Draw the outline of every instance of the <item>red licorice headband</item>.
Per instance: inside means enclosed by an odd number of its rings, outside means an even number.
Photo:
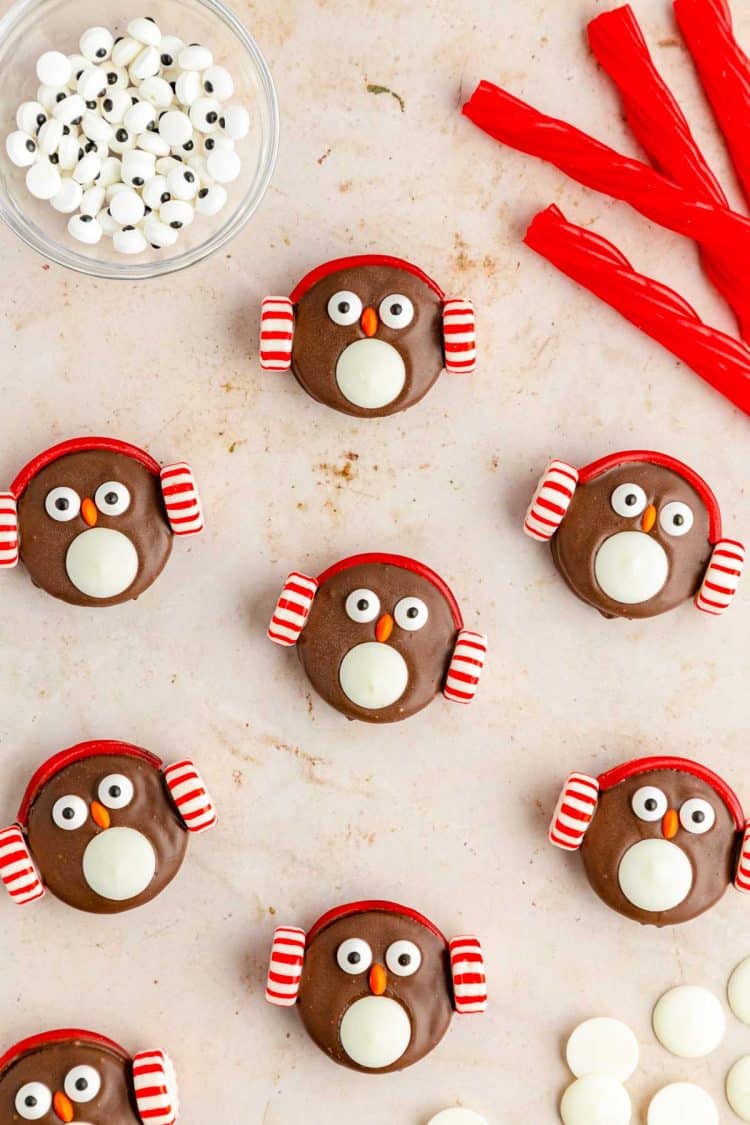
[[[378,912],[399,915],[417,922],[433,934],[448,947],[448,942],[440,930],[428,919],[423,915],[411,908],[388,901],[378,900],[356,902],[336,907],[324,914],[312,927],[308,933],[306,939],[308,943],[328,926],[334,922],[346,917],[367,912]]]
[[[80,1041],[88,1045],[103,1048],[126,1060],[130,1057],[125,1050],[112,1040],[96,1033],[78,1029],[60,1029],[39,1034],[23,1040],[11,1047],[0,1059],[0,1073],[6,1070],[21,1057],[47,1045],[74,1040]]]
[[[333,274],[347,269],[365,266],[379,266],[392,268],[404,271],[416,277],[427,285],[442,300],[446,297],[440,286],[418,267],[400,258],[384,255],[360,255],[336,259],[318,266],[307,274],[295,287],[289,298],[295,305],[311,287],[323,279]]]
[[[463,619],[456,599],[449,587],[441,577],[429,567],[409,557],[385,553],[363,553],[346,558],[334,564],[317,577],[318,586],[322,586],[325,582],[339,573],[358,565],[374,564],[394,566],[414,573],[426,579],[437,588],[449,605],[457,629],[463,628]]]
[[[32,479],[42,470],[55,461],[67,455],[82,452],[98,450],[109,451],[129,456],[144,466],[155,476],[160,476],[160,466],[148,453],[129,443],[106,437],[72,438],[54,446],[35,457],[22,469],[13,482],[9,490],[18,500]]]
[[[637,759],[616,767],[602,774],[598,779],[600,790],[605,791],[613,788],[622,782],[645,773],[661,770],[671,770],[690,774],[711,786],[726,806],[733,818],[737,829],[741,831],[745,824],[745,817],[738,797],[722,778],[706,767],[691,760],[672,756],[657,756]]]

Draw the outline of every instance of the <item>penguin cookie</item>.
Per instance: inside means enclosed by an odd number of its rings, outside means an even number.
[[[403,556],[373,553],[345,558],[315,579],[297,572],[288,576],[268,629],[268,638],[282,646],[296,645],[303,668],[314,688],[328,703],[349,718],[381,723],[406,719],[423,708],[441,691],[452,702],[469,703],[473,699],[483,667],[488,644],[485,636],[465,629],[457,602],[444,580],[426,566]]]
[[[204,527],[201,506],[191,469],[183,463],[163,467],[137,447],[109,438],[69,439],[39,455],[18,474],[8,493],[0,493],[0,567],[14,567],[21,558],[34,583],[56,598],[80,606],[112,606],[138,597],[158,578],[170,555],[173,537],[198,534]]]
[[[274,934],[265,997],[270,1004],[285,1007],[297,1006],[309,1037],[335,1062],[363,1073],[386,1073],[406,1068],[424,1058],[444,1037],[454,1012],[465,1014],[484,1012],[487,993],[481,944],[475,937],[465,936],[448,941],[428,919],[412,909],[389,902],[371,901],[344,905],[325,913],[307,934],[297,927],[278,927]]]
[[[27,1122],[81,1125],[174,1125],[179,1115],[178,1089],[174,1068],[166,1052],[160,1049],[142,1051],[132,1057],[117,1044],[101,1035],[87,1031],[69,1029],[50,1031],[19,1042],[0,1058],[0,1120],[8,1125],[22,1125]]]
[[[174,879],[183,862],[189,833],[200,833],[215,826],[216,817],[212,801],[193,763],[186,759],[166,767],[149,751],[118,741],[89,741],[63,751],[46,761],[33,776],[22,800],[16,823],[0,832],[0,878],[12,900],[21,906],[41,898],[46,888],[65,904],[90,913],[109,914],[122,912],[151,901]]]
[[[313,270],[297,286],[289,297],[269,297],[262,301],[260,363],[266,371],[292,371],[300,384],[314,400],[355,417],[380,417],[400,412],[419,402],[437,380],[444,367],[449,373],[466,374],[475,370],[476,352],[474,311],[470,301],[446,297],[438,285],[418,268],[399,258],[377,255],[365,255],[331,261]]]
[[[640,923],[661,926],[680,924],[698,916],[717,903],[730,883],[742,892],[750,892],[750,831],[737,796],[719,776],[698,763],[678,757],[649,757],[628,762],[596,778],[578,772],[569,776],[553,816],[548,838],[554,845],[568,851],[580,850],[589,882],[596,893],[613,910]]]
[[[741,542],[723,537],[719,504],[709,487],[691,468],[669,456],[651,450],[615,453],[579,470],[566,463],[554,460],[543,475],[526,515],[524,530],[529,537],[550,542],[554,564],[572,591],[606,617],[645,618],[661,614],[692,598],[698,609],[714,616],[724,613],[735,595],[744,564],[745,550]]]

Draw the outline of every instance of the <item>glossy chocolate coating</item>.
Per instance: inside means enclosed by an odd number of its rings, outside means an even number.
[[[18,503],[21,558],[35,584],[53,596],[69,603],[84,606],[106,606],[119,604],[138,597],[154,582],[164,568],[171,552],[173,536],[166,517],[159,479],[142,464],[126,454],[102,450],[90,450],[65,455],[44,468],[32,478]],[[110,481],[120,482],[128,488],[131,497],[129,508],[118,517],[99,513],[96,526],[120,531],[131,540],[138,554],[138,573],[129,588],[117,596],[103,599],[89,597],[71,582],[66,571],[66,554],[73,540],[88,528],[81,514],[67,522],[59,522],[48,515],[45,506],[46,496],[57,486],[66,486],[75,490],[81,499],[92,499],[100,485]]]
[[[40,1046],[17,1059],[0,1076],[0,1121],[9,1125],[28,1125],[27,1121],[15,1111],[15,1101],[18,1091],[29,1082],[42,1082],[53,1094],[64,1091],[65,1076],[74,1068],[83,1065],[93,1067],[101,1077],[101,1089],[94,1099],[85,1103],[74,1103],[75,1116],[72,1122],[84,1121],[89,1125],[141,1125],[136,1109],[131,1078],[132,1061],[123,1053],[116,1053],[103,1045],[72,1039]],[[53,1109],[42,1119],[42,1125],[58,1121],[57,1113]]]
[[[160,771],[148,762],[128,755],[105,754],[85,758],[64,768],[44,785],[33,802],[28,816],[27,835],[31,854],[49,891],[69,905],[84,911],[102,914],[120,913],[151,901],[172,881],[182,864],[187,846],[188,833],[176,813]],[[95,892],[85,880],[82,865],[84,852],[89,842],[102,832],[90,815],[80,828],[70,831],[57,827],[52,816],[52,808],[60,797],[74,795],[82,798],[89,807],[98,797],[98,784],[110,774],[121,774],[130,779],[134,787],[134,798],[126,808],[109,810],[112,828],[129,827],[141,832],[150,842],[156,854],[156,873],[149,886],[136,897],[122,901],[106,899]]]
[[[314,936],[306,951],[298,1004],[304,1026],[313,1040],[333,1061],[363,1073],[386,1073],[402,1069],[419,1061],[439,1043],[447,1031],[453,1012],[449,959],[444,942],[416,920],[399,914],[371,910],[335,920]],[[405,1052],[393,1065],[376,1070],[365,1068],[352,1061],[345,1052],[339,1039],[339,1027],[347,1010],[355,1001],[370,995],[368,971],[353,976],[339,967],[335,956],[339,947],[348,938],[359,938],[367,942],[372,950],[374,964],[385,966],[386,953],[391,943],[405,939],[416,944],[422,955],[422,963],[414,976],[400,977],[388,971],[385,996],[402,1004],[411,1022],[412,1038]]]
[[[392,266],[362,264],[340,270],[315,283],[301,298],[296,306],[292,369],[300,385],[318,402],[355,417],[382,417],[400,412],[420,401],[437,380],[444,366],[442,335],[442,301],[436,292],[415,274]],[[395,400],[380,408],[368,409],[355,405],[343,395],[336,381],[336,368],[340,355],[350,343],[366,338],[359,321],[350,326],[340,326],[332,321],[327,310],[329,299],[341,290],[351,291],[359,297],[363,306],[378,310],[382,301],[392,294],[402,294],[411,300],[415,314],[411,324],[402,329],[391,329],[379,319],[375,337],[394,346],[405,362],[406,380],[401,392]]]
[[[733,818],[723,801],[710,785],[690,773],[674,770],[655,770],[629,779],[600,794],[599,804],[592,822],[585,835],[581,851],[586,872],[592,888],[606,904],[619,913],[638,922],[662,927],[686,922],[698,916],[716,903],[732,881],[739,836]],[[681,824],[672,842],[684,851],[692,867],[693,881],[690,893],[679,905],[669,910],[653,913],[638,908],[625,897],[618,883],[618,870],[624,853],[639,840],[663,838],[661,821],[644,821],[637,816],[630,805],[635,792],[643,786],[655,786],[665,793],[670,809],[678,810],[690,798],[698,797],[707,800],[715,811],[716,820],[712,828],[702,835],[689,833]]]
[[[397,566],[383,563],[363,563],[339,572],[327,580],[317,591],[308,620],[297,645],[302,665],[315,690],[331,705],[349,718],[376,723],[387,723],[407,718],[424,708],[442,689],[458,631],[450,607],[440,591],[425,577]],[[350,619],[344,608],[348,595],[359,588],[371,589],[380,599],[380,614],[393,614],[396,604],[404,597],[418,597],[428,606],[429,615],[426,624],[418,631],[406,631],[395,624],[388,642],[404,657],[408,670],[408,683],[404,694],[393,704],[378,710],[369,710],[356,704],[344,694],[339,679],[339,668],[346,653],[358,644],[375,641],[376,619],[368,623],[358,623]]]
[[[642,462],[631,462],[611,469],[578,487],[562,524],[551,541],[552,556],[558,570],[574,593],[607,617],[646,618],[668,611],[695,595],[701,585],[712,551],[709,541],[709,518],[704,502],[691,485],[671,469]],[[594,566],[598,551],[609,537],[621,531],[641,531],[640,517],[629,518],[618,515],[611,506],[611,498],[615,488],[624,483],[634,483],[644,489],[649,503],[657,508],[657,520],[649,535],[658,541],[666,553],[669,564],[668,580],[656,596],[637,604],[623,604],[609,598],[597,583]],[[661,529],[658,515],[664,505],[672,501],[681,501],[688,504],[695,516],[691,531],[680,537],[670,536]]]

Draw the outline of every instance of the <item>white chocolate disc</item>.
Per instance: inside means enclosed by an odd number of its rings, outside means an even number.
[[[714,1101],[702,1088],[691,1083],[675,1083],[664,1087],[656,1094],[649,1104],[647,1118],[647,1125],[719,1125],[719,1115]]]
[[[94,527],[80,533],[73,541],[67,551],[65,565],[69,579],[76,588],[88,597],[105,599],[117,596],[128,589],[137,576],[139,564],[136,548],[126,535],[113,529]]]
[[[393,705],[403,694],[408,684],[408,669],[405,661],[399,652],[388,644],[379,642],[364,642],[349,650],[342,660],[339,671],[339,681],[344,694],[356,705],[369,710],[375,710]]]
[[[726,1080],[726,1097],[735,1114],[743,1121],[750,1122],[750,1056],[745,1056],[736,1061],[728,1073]]]
[[[150,842],[140,831],[126,827],[118,827],[105,830],[94,837],[86,847],[83,857],[83,875],[90,888],[98,895],[112,901],[125,901],[140,895],[150,884],[156,872],[156,855]]]
[[[678,846],[664,839],[651,838],[640,841],[627,850],[619,865],[618,880],[620,888],[630,903],[642,910],[656,913],[672,909],[686,899],[692,887],[693,877],[691,864],[685,852]]]
[[[340,1025],[339,1034],[342,1046],[347,1055],[358,1065],[370,1069],[379,1069],[392,1065],[405,1053],[411,1040],[411,1022],[405,1010],[397,1001],[386,997],[368,996],[354,1002],[346,1011]]]
[[[616,1019],[601,1017],[587,1020],[578,1026],[570,1036],[566,1049],[567,1063],[574,1076],[581,1077],[590,1074],[602,1074],[623,1083],[634,1073],[639,1061],[639,1044],[634,1034],[628,1026]]]
[[[631,1125],[632,1109],[630,1098],[625,1088],[610,1076],[593,1074],[579,1078],[567,1088],[561,1100],[560,1113],[564,1125]]]
[[[363,409],[375,410],[383,407],[394,401],[402,391],[406,378],[406,368],[400,353],[390,344],[385,341],[372,337],[358,340],[347,346],[339,358],[336,368],[336,380],[341,392],[348,401]]]
[[[639,604],[650,600],[662,590],[668,578],[669,565],[666,553],[658,541],[645,533],[635,531],[617,532],[604,541],[595,558],[594,569],[597,583],[606,596],[619,603],[630,605]]]
[[[459,1107],[454,1107],[443,1110],[429,1120],[428,1125],[488,1125],[486,1119],[473,1111]]]
[[[706,989],[694,986],[679,986],[665,993],[656,1004],[653,1014],[653,1030],[659,1042],[675,1056],[688,1059],[705,1057],[718,1047],[724,1036],[726,1024],[724,1012],[718,999]]]
[[[750,957],[747,957],[735,968],[730,977],[727,988],[727,993],[729,1004],[736,1017],[744,1023],[750,1025]]]

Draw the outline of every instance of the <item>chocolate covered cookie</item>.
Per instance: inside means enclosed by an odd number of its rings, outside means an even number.
[[[580,850],[590,884],[602,900],[617,912],[640,923],[662,926],[679,924],[697,917],[717,902],[731,883],[740,891],[750,892],[750,831],[737,796],[721,778],[701,764],[679,757],[651,757],[628,762],[596,778],[576,772],[569,777],[553,815],[549,836],[551,842],[566,851]]]
[[[8,493],[0,493],[0,567],[14,567],[21,558],[35,585],[65,602],[85,606],[111,606],[136,598],[156,580],[170,556],[173,537],[198,534],[203,528],[202,511],[192,472],[184,463],[161,467],[148,454],[132,445],[107,438],[80,438],[61,443],[39,455],[20,472]]]
[[[439,286],[422,271],[402,259],[379,255],[365,255],[331,261],[310,272],[288,297],[268,297],[262,302],[260,360],[265,371],[292,371],[300,384],[314,400],[354,417],[381,417],[399,412],[417,403],[434,384],[444,367],[450,373],[470,373],[475,369],[476,353],[474,312],[470,301],[446,298]]]
[[[98,1034],[80,1030],[66,1029],[46,1032],[18,1043],[0,1058],[0,1120],[8,1125],[20,1125],[25,1122],[58,1123],[63,1122],[84,1125],[174,1125],[180,1115],[176,1075],[169,1056],[161,1049],[142,1051],[132,1057],[116,1043]]]
[[[447,941],[436,926],[416,911],[390,902],[366,901],[339,907],[323,915],[307,934],[297,927],[278,927],[274,935],[266,991],[267,1002],[282,1007],[297,1005],[308,1035],[333,1061],[363,1073],[385,1073],[403,1069],[425,1057],[443,1039],[454,1011],[465,1014],[485,1011],[487,994],[481,943],[474,937],[466,936]]]
[[[545,471],[526,514],[524,530],[531,538],[550,542],[554,564],[572,591],[606,617],[647,618],[670,610],[690,598],[701,611],[715,616],[725,612],[735,595],[744,564],[744,544],[723,537],[719,504],[707,484],[688,466],[667,455],[651,451],[631,451],[610,455],[580,470],[556,460]]]
[[[450,701],[468,703],[474,698],[486,655],[487,638],[464,628],[457,601],[444,581],[427,566],[402,556],[374,553],[345,558],[315,579],[297,572],[289,574],[268,628],[269,639],[282,646],[296,645],[304,669],[314,688],[328,703],[349,718],[381,723],[403,720],[425,707],[441,690]]]
[[[16,823],[0,833],[0,877],[12,900],[22,905],[39,899],[47,888],[60,900],[78,909],[97,914],[119,913],[151,901],[172,881],[181,866],[187,846],[188,833],[199,833],[215,826],[216,817],[212,801],[194,764],[186,758],[168,767],[147,750],[118,741],[90,741],[63,751],[46,761],[32,777],[22,801]]]

